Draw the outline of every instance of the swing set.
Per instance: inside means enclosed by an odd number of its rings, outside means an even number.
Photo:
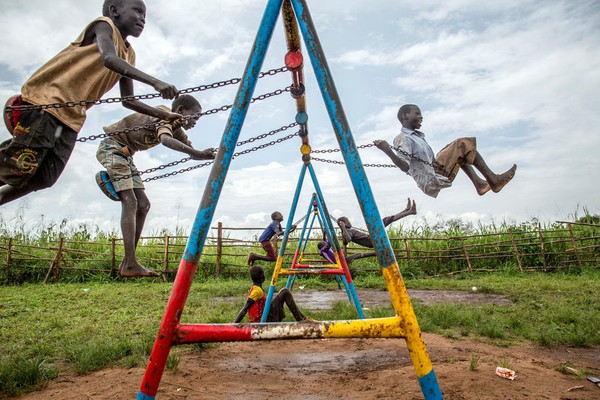
[[[311,17],[305,0],[269,0],[233,104],[209,178],[175,279],[137,397],[138,400],[151,400],[155,399],[171,347],[177,345],[206,342],[331,338],[404,338],[425,399],[442,399],[442,395],[412,306],[370,187]],[[292,221],[304,177],[308,169],[316,190],[307,211],[314,216],[310,223],[307,217],[290,269],[283,268],[283,254],[289,236],[285,234],[279,251],[268,297],[272,295],[279,275],[288,275],[287,285],[292,285],[296,275],[303,273],[316,273],[331,274],[340,278],[345,285],[349,298],[356,307],[360,319],[352,320],[291,323],[206,324],[180,323],[182,314],[225,180],[268,46],[280,11],[284,21],[288,50],[285,59],[287,68],[292,74],[293,83],[290,92],[297,105],[296,121],[300,127],[299,135],[302,139],[301,151],[303,164],[285,231],[290,233]],[[299,26],[326,108],[374,246],[375,251],[390,295],[395,316],[382,318],[365,318],[332,225],[311,161],[305,103]],[[336,263],[317,266],[304,260],[303,253],[315,219],[320,223],[326,237],[333,245]],[[268,301],[262,318],[268,314]]]

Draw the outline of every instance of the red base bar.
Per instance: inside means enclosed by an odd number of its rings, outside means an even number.
[[[252,326],[247,324],[233,325],[221,325],[199,324],[182,324],[179,325],[175,339],[175,344],[180,344],[204,342],[233,341],[248,341],[252,340]]]

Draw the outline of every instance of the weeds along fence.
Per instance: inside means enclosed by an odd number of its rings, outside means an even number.
[[[390,233],[390,240],[403,275],[410,277],[440,276],[472,272],[490,272],[510,270],[517,272],[537,271],[576,270],[583,268],[597,268],[600,260],[600,225],[571,222],[557,222],[550,228],[542,228],[540,224],[508,228],[502,231],[459,236],[446,232],[405,236]],[[91,240],[63,237],[38,239],[22,237],[0,237],[0,278],[5,283],[62,281],[69,282],[118,276],[118,268],[123,256],[122,239],[114,237]],[[257,240],[246,240],[231,238],[231,231],[260,232],[264,228],[228,228],[219,223],[217,227],[212,228],[199,262],[198,277],[229,277],[247,273],[246,259],[250,251],[263,252]],[[187,243],[187,236],[166,234],[162,236],[142,237],[137,250],[138,261],[150,268],[161,272],[164,280],[173,279]],[[356,259],[350,266],[353,276],[380,271],[375,257]],[[285,255],[284,264],[290,265],[297,243],[292,233]],[[314,237],[306,248],[305,257],[319,260],[316,244],[319,238]],[[344,250],[347,255],[371,250],[350,243]],[[273,267],[266,262],[267,273]]]

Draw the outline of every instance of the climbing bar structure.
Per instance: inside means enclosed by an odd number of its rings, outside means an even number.
[[[424,396],[428,400],[442,399],[442,394],[417,321],[364,169],[313,22],[305,0],[268,0],[253,46],[225,127],[216,158],[213,164],[165,310],[137,396],[137,400],[154,400],[157,393],[171,347],[175,345],[202,342],[328,338],[404,338]],[[293,12],[306,47],[321,94],[374,247],[391,300],[395,315],[387,318],[368,318],[355,320],[290,323],[210,324],[182,324],[180,320],[197,270],[199,261],[235,149],[280,10],[284,6]],[[304,136],[301,151],[304,164],[301,175],[307,170],[314,176],[314,171],[310,165],[310,148],[307,135],[305,144]],[[292,79],[299,91],[303,76],[296,70]],[[327,209],[323,207],[323,223],[333,228]],[[286,231],[290,231],[292,216],[287,221]],[[298,122],[299,111],[295,121],[306,126],[306,118]],[[316,193],[322,199],[322,193]]]

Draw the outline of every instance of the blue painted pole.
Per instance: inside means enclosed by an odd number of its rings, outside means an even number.
[[[219,149],[203,194],[189,238],[166,307],[138,395],[138,400],[154,400],[161,379],[173,339],[197,269],[198,261],[208,234],[214,213],[237,142],[273,32],[283,0],[269,0],[264,14],[239,88],[221,141]]]

